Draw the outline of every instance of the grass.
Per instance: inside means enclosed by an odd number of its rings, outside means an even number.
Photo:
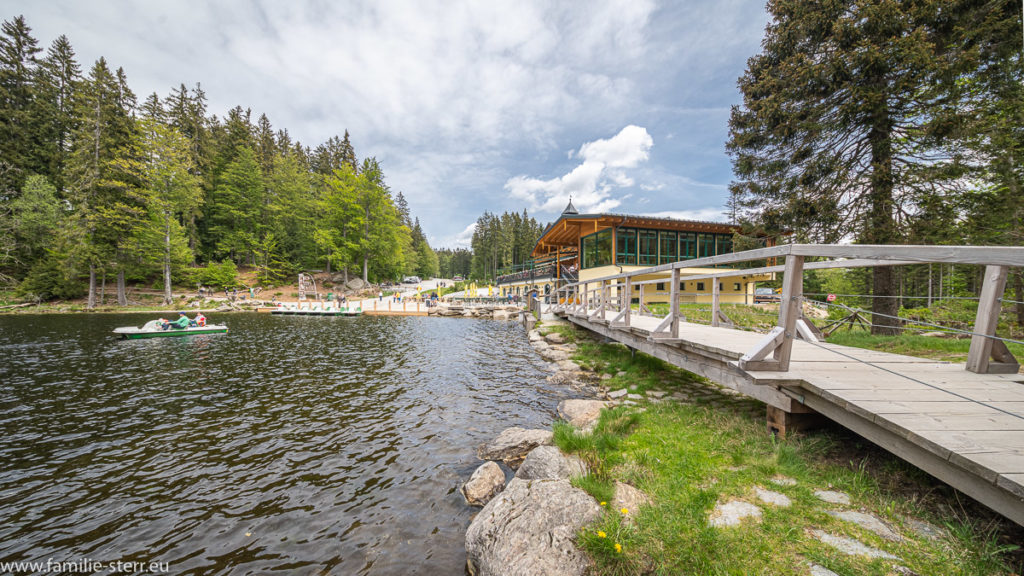
[[[632,522],[625,521],[620,510],[607,509],[598,521],[580,531],[576,541],[594,559],[594,575],[671,574],[808,574],[811,560],[840,574],[893,574],[894,561],[842,555],[810,536],[811,528],[851,537],[901,557],[898,563],[919,574],[970,575],[1009,574],[1024,568],[1024,557],[1014,543],[1022,541],[1024,531],[913,467],[841,428],[776,439],[766,432],[762,404],[752,400],[714,393],[717,386],[640,353],[634,355],[620,345],[592,343],[579,336],[575,362],[615,375],[608,386],[636,386],[637,392],[657,387],[669,393],[710,394],[715,402],[650,404],[643,413],[624,407],[604,411],[593,434],[581,434],[564,422],[554,425],[555,444],[591,463],[591,474],[572,481],[601,502],[611,503],[614,481],[628,482],[647,493],[654,503],[637,511]],[[708,527],[707,516],[717,503],[736,499],[756,502],[752,491],[758,486],[784,493],[794,502],[788,509],[763,505],[762,521],[725,529]],[[876,514],[905,538],[895,543],[825,513],[834,508],[816,499],[814,489],[836,489],[850,494],[853,509]],[[945,537],[932,541],[910,530],[907,516],[926,520],[944,529]],[[796,480],[795,486],[775,486],[770,480],[779,474]]]
[[[970,346],[970,338],[944,338],[907,334],[892,336],[875,336],[862,329],[847,330],[842,329],[833,333],[827,340],[832,343],[853,347],[884,351],[903,355],[955,362],[965,362]],[[1009,342],[1007,346],[1017,359],[1024,359],[1024,346]]]

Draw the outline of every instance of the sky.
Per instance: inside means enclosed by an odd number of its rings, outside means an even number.
[[[44,50],[60,34],[68,35],[83,71],[102,55],[112,67],[123,67],[140,101],[153,92],[164,98],[178,84],[203,86],[211,113],[222,117],[236,104],[267,115],[275,129],[286,128],[294,139],[312,147],[348,130],[358,158],[377,157],[392,191],[403,193],[434,247],[468,247],[474,221],[484,212],[527,211],[543,223],[554,221],[570,199],[582,213],[610,212],[722,221],[732,169],[725,147],[730,107],[742,101],[736,85],[748,58],[758,52],[768,18],[763,0],[589,0],[585,2],[553,2],[537,0],[453,2],[425,1],[242,0],[146,2],[123,0],[0,0],[4,21],[23,14]]]

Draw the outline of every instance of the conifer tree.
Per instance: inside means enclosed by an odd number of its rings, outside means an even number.
[[[71,136],[75,129],[75,100],[77,87],[81,80],[81,70],[76,60],[74,51],[67,37],[61,34],[52,44],[38,67],[38,89],[39,109],[41,113],[42,141],[40,145],[41,160],[45,165],[45,173],[59,193],[63,193],[65,186],[65,174],[71,146]]]
[[[852,4],[835,0],[771,0],[767,6],[772,18],[759,54],[751,58],[739,82],[744,105],[732,108],[729,148],[738,179],[731,186],[738,201],[772,230],[792,230],[799,239],[832,242],[851,237],[869,244],[897,244],[905,240],[898,219],[911,211],[920,194],[955,185],[954,158],[937,137],[941,128],[934,123],[939,105],[948,101],[949,66],[957,65],[945,20],[972,9],[973,2],[869,0]],[[873,332],[892,334],[897,308],[895,276],[891,267],[873,268]]]
[[[12,21],[4,21],[0,27],[0,198],[10,198],[16,195],[30,170],[39,172],[38,159],[33,156],[34,147],[40,139],[37,112],[34,108],[37,55],[41,51],[23,16],[18,16]]]

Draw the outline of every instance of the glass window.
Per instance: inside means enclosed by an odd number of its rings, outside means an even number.
[[[733,252],[733,245],[732,236],[727,234],[720,234],[717,238],[717,248],[716,250],[717,254],[728,254]]]
[[[704,291],[705,287],[704,286],[704,282],[697,282],[696,285],[696,289],[699,291]]]
[[[698,235],[698,247],[699,257],[702,258],[713,256],[715,255],[715,235],[708,233],[702,233]]]
[[[739,283],[733,283],[733,291],[737,292],[741,291],[741,284]]]
[[[620,265],[636,265],[637,261],[637,231],[634,229],[621,228],[616,231],[616,263]]]
[[[656,290],[659,291],[664,291],[665,289],[665,283],[661,282],[660,282],[656,284]]]
[[[697,257],[697,240],[696,233],[688,232],[679,233],[679,249],[678,254],[680,260],[693,259]]]
[[[658,235],[657,231],[651,230],[640,230],[638,233],[638,243],[639,247],[638,264],[652,266],[657,264]]]
[[[660,255],[659,260],[661,264],[676,262],[677,236],[675,232],[665,231],[659,231],[659,243]]]
[[[610,228],[596,234],[597,240],[596,251],[597,249],[596,260],[596,266],[610,266],[613,262],[613,248],[612,246],[613,232]]]
[[[596,243],[596,239],[593,235],[582,238],[582,268],[590,268],[595,266],[594,258]]]

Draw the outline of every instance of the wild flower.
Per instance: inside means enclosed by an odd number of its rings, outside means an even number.
[[[621,512],[623,515],[627,515],[628,513],[628,509],[624,507],[622,509],[621,507]]]
[[[621,553],[622,549],[622,547],[620,543],[615,543],[615,549],[616,553]]]
[[[599,538],[606,538],[607,534],[603,531],[598,531],[597,534]]]

